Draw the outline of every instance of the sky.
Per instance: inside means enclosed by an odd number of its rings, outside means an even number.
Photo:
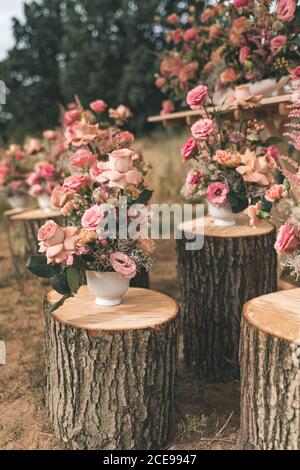
[[[13,46],[13,38],[11,24],[12,26],[11,17],[15,16],[22,19],[23,6],[24,0],[0,0],[0,61],[5,57],[6,53],[11,46]]]

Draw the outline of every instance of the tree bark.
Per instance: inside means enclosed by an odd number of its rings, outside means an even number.
[[[155,328],[114,332],[98,332],[98,336],[92,336],[86,330],[65,325],[45,313],[45,342],[47,385],[47,405],[55,436],[72,449],[102,449],[106,450],[161,449],[167,444],[171,434],[174,417],[174,389],[177,366],[177,317]]]
[[[241,427],[238,445],[239,449],[252,450],[300,450],[300,373],[299,364],[296,363],[291,344],[287,341],[265,333],[250,325],[244,317],[241,332],[241,348],[240,352],[241,362]]]
[[[177,240],[178,267],[181,292],[181,312],[183,324],[184,344],[184,354],[186,367],[202,380],[209,382],[227,382],[239,378],[238,356],[241,314],[243,305],[247,300],[276,290],[277,286],[277,265],[276,254],[274,250],[275,236],[275,230],[265,235],[237,237],[229,237],[205,236],[203,249],[195,251],[186,251],[185,246],[185,238]]]

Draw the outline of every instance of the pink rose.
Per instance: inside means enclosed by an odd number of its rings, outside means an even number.
[[[133,153],[131,150],[127,149],[119,149],[121,150],[116,150],[111,153],[110,153],[109,157],[110,167],[111,170],[115,170],[121,173],[125,173],[132,169],[133,167]]]
[[[207,97],[208,91],[207,87],[204,85],[199,85],[188,92],[187,97],[187,103],[193,111],[201,108],[203,105]]]
[[[299,247],[300,245],[299,235],[299,231],[292,225],[288,223],[286,223],[280,227],[275,245],[275,249],[277,253],[289,252]]]
[[[89,167],[95,163],[97,159],[96,155],[95,155],[91,152],[89,150],[83,149],[78,149],[70,158],[70,162],[73,167],[78,168],[82,168]]]
[[[242,46],[239,53],[239,60],[242,65],[249,56],[250,54],[250,48],[247,46]]]
[[[81,190],[86,188],[88,186],[90,181],[88,177],[84,175],[76,173],[74,173],[74,174],[68,177],[64,180],[63,185],[64,190],[72,192],[77,192]]]
[[[208,187],[206,193],[208,201],[213,204],[218,205],[224,205],[227,201],[227,196],[229,192],[229,188],[224,184],[220,182],[214,182],[216,183],[211,183]]]
[[[4,166],[0,167],[0,176],[5,177],[7,176],[9,172],[9,168],[7,166]]]
[[[48,140],[55,140],[57,137],[57,133],[55,131],[51,130],[47,130],[43,132],[43,137]]]
[[[117,273],[121,274],[125,277],[129,279],[132,279],[136,274],[137,270],[135,261],[133,260],[127,255],[121,252],[115,252],[110,255],[110,261],[113,268]]]
[[[245,7],[248,5],[248,0],[234,0],[234,7],[237,9]]]
[[[20,150],[16,150],[15,154],[15,158],[20,161],[23,160],[24,160],[25,156],[25,153],[24,152]]]
[[[85,211],[84,215],[82,216],[81,223],[82,227],[89,229],[98,229],[100,226],[105,216],[105,213],[103,207],[99,205],[94,205]]]
[[[179,18],[177,14],[175,13],[172,14],[167,17],[167,22],[172,25],[173,25],[179,22]]]
[[[201,173],[200,173],[196,170],[190,170],[187,174],[185,182],[188,185],[193,185],[197,184],[197,183],[199,179],[199,174],[201,177]]]
[[[98,136],[99,128],[98,124],[92,125],[77,121],[70,126],[66,129],[65,135],[66,139],[68,145],[72,144],[75,147],[81,147],[87,145],[95,140]]]
[[[79,110],[75,108],[76,109],[72,109],[64,114],[64,125],[67,126],[71,125],[72,124],[80,118],[80,112]]]
[[[168,100],[164,100],[162,103],[162,109],[160,113],[162,115],[164,115],[172,113],[174,110],[175,112],[175,107],[173,103],[172,102]]]
[[[105,101],[101,100],[97,100],[90,103],[90,108],[95,112],[100,114],[104,112],[108,106]]]
[[[28,192],[31,197],[35,197],[44,191],[43,190],[43,189],[41,185],[39,184],[35,184],[32,186],[31,187]]]
[[[117,123],[123,123],[132,116],[132,114],[129,108],[126,106],[122,104],[115,109],[110,108],[109,111],[109,117],[116,120]]]
[[[47,182],[45,187],[46,193],[48,193],[51,197],[52,191],[53,193],[54,188],[58,186],[58,182],[54,181],[51,181]]]
[[[76,251],[76,244],[80,238],[79,233],[79,228],[71,226],[63,228],[59,226],[53,221],[47,221],[45,225],[40,228],[38,235],[40,241],[39,245],[40,247],[39,252],[46,255],[48,264],[53,263],[60,263],[65,262],[69,266],[73,264],[73,255]]]
[[[142,178],[140,174],[137,170],[133,169],[133,158],[134,152],[128,149],[120,149],[112,152],[109,156],[109,169],[102,172],[97,178],[97,182],[104,183],[109,182],[109,187],[118,188],[123,188],[129,185],[138,185],[142,182]]]
[[[202,23],[206,23],[208,21],[213,17],[215,16],[215,12],[214,8],[208,7],[202,13],[200,18]]]
[[[130,145],[134,142],[135,138],[133,134],[131,132],[127,131],[123,131],[117,134],[116,138],[118,145],[124,146],[128,146]]]
[[[77,104],[74,102],[72,102],[68,104],[67,107],[68,110],[73,110],[77,109]]]
[[[42,225],[38,231],[38,240],[44,242],[47,246],[51,246],[56,245],[63,242],[64,238],[64,232],[62,227],[61,227],[52,220],[48,220],[44,225]]]
[[[171,36],[173,41],[175,45],[177,45],[181,42],[182,38],[182,30],[179,28],[178,28],[173,31],[172,30]]]
[[[39,173],[40,171],[40,176],[45,179],[50,179],[55,177],[56,171],[54,165],[50,164],[45,164],[41,166],[40,165]]]
[[[184,41],[190,42],[191,41],[195,41],[196,37],[197,39],[198,32],[196,27],[193,27],[189,28],[184,32],[183,37]]]
[[[155,82],[157,88],[161,89],[162,88],[163,88],[166,83],[166,79],[163,77],[158,77]]]
[[[74,207],[74,205],[72,201],[67,201],[60,210],[60,213],[65,217],[66,217],[73,211]]]
[[[289,22],[293,20],[295,14],[296,8],[296,4],[294,0],[279,0],[278,2],[276,11],[278,19]]]
[[[270,48],[273,55],[275,55],[285,46],[286,42],[286,36],[282,35],[278,35],[273,38],[272,39],[270,42]]]
[[[297,66],[296,68],[291,71],[291,76],[293,80],[300,80],[300,66]]]
[[[89,171],[89,175],[92,182],[94,182],[96,181],[98,176],[100,175],[105,171],[109,170],[109,163],[107,162],[97,161],[90,167]]]
[[[215,125],[213,121],[211,119],[207,118],[203,118],[195,122],[191,128],[191,132],[194,139],[199,140],[205,140],[211,135],[215,132]]]
[[[187,142],[182,146],[181,151],[181,153],[182,159],[184,163],[197,154],[197,145],[194,139],[192,137],[187,140]]]
[[[67,201],[68,194],[67,193],[61,186],[57,186],[53,189],[50,200],[51,207],[55,209],[59,209],[62,208]]]
[[[278,200],[284,195],[285,191],[285,186],[281,184],[274,184],[266,191],[265,195],[265,199],[270,202],[273,202]]]
[[[262,202],[260,201],[258,201],[256,205],[250,205],[247,209],[247,215],[249,216],[250,220],[250,225],[254,228],[256,228],[256,225],[258,221],[258,217],[257,217],[260,211],[262,206]]]

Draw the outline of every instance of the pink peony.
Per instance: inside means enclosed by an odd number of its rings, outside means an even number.
[[[48,264],[53,263],[59,263],[66,262],[68,266],[73,264],[73,255],[76,251],[76,244],[80,238],[79,233],[79,228],[71,226],[63,228],[57,225],[54,221],[50,220],[45,223],[39,230],[38,235],[40,249],[39,250],[40,253],[45,253]]]
[[[249,56],[250,54],[250,48],[247,46],[242,46],[239,53],[239,60],[242,65]]]
[[[288,223],[286,223],[280,227],[275,245],[275,249],[277,253],[289,252],[299,247],[300,245],[299,235],[299,231],[292,225]]]
[[[95,112],[100,114],[104,112],[108,106],[105,101],[101,100],[97,100],[95,101],[90,103],[90,108]]]
[[[234,0],[234,7],[237,9],[245,7],[248,5],[248,1],[250,0]]]
[[[254,228],[256,228],[257,221],[259,220],[257,217],[259,212],[260,212],[262,206],[262,202],[260,201],[255,205],[251,205],[247,208],[246,212],[250,219],[250,225]]]
[[[191,41],[195,41],[197,37],[198,33],[198,31],[196,27],[193,27],[189,28],[184,32],[183,37],[184,41],[191,42]]]
[[[45,179],[50,179],[55,177],[56,171],[54,165],[50,164],[43,164],[45,165],[41,165],[39,169],[40,176]]]
[[[43,192],[43,189],[41,185],[39,184],[34,184],[29,190],[29,192],[28,192],[30,196],[35,197]]]
[[[205,140],[211,135],[215,132],[215,125],[213,121],[211,119],[207,118],[203,118],[195,122],[191,128],[191,132],[194,139],[199,140]]]
[[[94,164],[97,160],[97,157],[93,153],[88,150],[84,149],[79,149],[70,157],[70,161],[71,165],[75,168],[82,168],[89,167]]]
[[[207,97],[208,91],[207,87],[204,85],[199,85],[188,92],[187,97],[187,103],[193,111],[201,108],[203,105]]]
[[[194,139],[192,137],[187,140],[187,142],[182,146],[181,151],[181,153],[182,159],[184,163],[197,154],[197,145]]]
[[[285,191],[285,186],[281,184],[274,184],[266,191],[265,195],[265,199],[270,202],[273,202],[279,200],[284,195]]]
[[[217,205],[225,205],[227,201],[227,196],[229,192],[229,188],[224,184],[220,182],[214,182],[216,183],[211,183],[208,187],[206,193],[207,198],[210,203]]]
[[[135,277],[137,270],[135,261],[133,260],[127,255],[121,252],[115,252],[110,255],[110,261],[113,268],[117,273],[121,274],[125,277],[129,279]]]
[[[294,16],[295,16],[296,6],[295,0],[279,0],[278,2],[276,11],[278,19],[289,22],[293,20]]]
[[[81,190],[86,188],[90,182],[89,177],[86,176],[78,173],[74,173],[74,174],[68,177],[64,180],[63,186],[64,190],[72,192],[77,192]]]
[[[55,131],[51,130],[47,130],[43,132],[43,137],[48,140],[55,140],[57,137],[57,133]]]
[[[286,36],[282,35],[278,35],[273,38],[272,39],[270,42],[270,48],[273,55],[275,55],[285,46],[286,42]]]
[[[175,13],[172,14],[167,17],[167,22],[172,25],[173,25],[179,22],[179,18],[177,14]]]
[[[99,205],[94,205],[86,210],[81,220],[81,224],[83,228],[92,229],[98,229],[100,226],[105,216],[105,213],[103,207]]]

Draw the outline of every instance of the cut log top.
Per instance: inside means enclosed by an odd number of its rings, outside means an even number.
[[[116,332],[132,330],[138,330],[150,328],[156,328],[165,323],[169,322],[176,316],[178,309],[177,303],[172,299],[166,295],[148,289],[136,288],[130,288],[123,299],[123,303],[117,306],[111,307],[97,306],[94,301],[96,297],[88,291],[87,286],[82,286],[76,295],[65,302],[62,307],[53,312],[53,316],[60,322],[74,327],[88,330],[96,333],[102,331]],[[59,300],[61,296],[53,290],[47,295],[47,300],[51,305]]]
[[[35,209],[33,210],[27,211],[20,213],[17,214],[11,217],[12,220],[26,221],[31,220],[41,220],[45,219],[45,220],[53,218],[56,218],[61,216],[60,212],[56,210],[53,210],[45,211],[41,209]]]
[[[4,211],[4,214],[3,212],[4,217],[11,217],[15,215],[19,215],[24,213],[28,210],[30,209],[11,209],[9,210]]]
[[[204,219],[196,219],[179,224],[178,229],[186,233],[199,234],[199,235],[203,234],[203,226],[204,228],[204,235],[209,237],[230,238],[250,237],[266,235],[274,231],[275,227],[270,223],[266,221],[262,221],[258,222],[256,230],[252,228],[249,223],[249,218],[242,214],[237,221],[236,225],[227,227],[216,226],[211,216],[205,216]]]
[[[287,341],[292,343],[300,341],[300,288],[286,291],[281,291],[261,296],[254,299],[246,303],[243,311],[244,317],[248,323],[263,332]]]

